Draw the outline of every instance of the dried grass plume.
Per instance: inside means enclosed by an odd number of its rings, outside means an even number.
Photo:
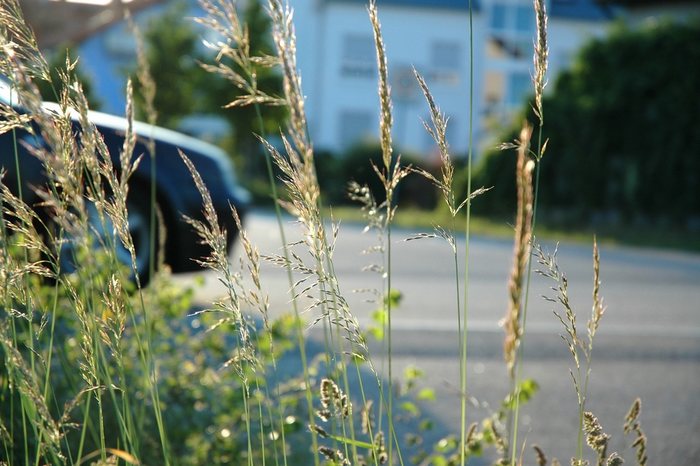
[[[533,128],[526,121],[521,131],[517,148],[516,182],[517,188],[517,206],[513,260],[509,283],[509,302],[507,312],[502,324],[505,330],[504,351],[504,356],[509,372],[513,378],[518,349],[522,335],[521,320],[523,285],[531,249],[533,206],[533,182],[532,175],[534,163],[529,156],[529,146]]]

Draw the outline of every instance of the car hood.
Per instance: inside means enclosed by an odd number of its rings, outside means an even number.
[[[215,158],[227,158],[226,153],[217,146],[178,132],[161,127],[138,121],[133,121],[133,130],[139,136],[152,139],[171,144],[180,148],[185,152],[190,151]],[[123,133],[127,130],[128,122],[126,118],[91,110],[88,113],[88,120],[96,126],[107,128]],[[61,113],[62,110],[58,104],[51,102],[43,102],[43,108],[55,113]],[[78,112],[70,108],[70,115],[72,119],[77,120],[79,116]]]
[[[249,192],[241,187],[236,178],[234,167],[226,152],[214,145],[181,133],[161,127],[138,121],[133,121],[133,129],[136,134],[141,137],[172,145],[179,148],[188,156],[196,155],[210,159],[219,167],[220,173],[228,186],[230,191],[234,193],[239,200],[246,203],[250,201],[251,197]],[[87,115],[90,122],[96,126],[123,133],[127,130],[128,122],[126,118],[96,111],[89,110]],[[58,104],[51,102],[43,102],[42,107],[47,111],[60,114],[64,112]],[[71,119],[76,121],[81,117],[76,110],[71,108],[69,112]]]

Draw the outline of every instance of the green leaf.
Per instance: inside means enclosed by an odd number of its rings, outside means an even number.
[[[424,388],[418,393],[417,398],[418,400],[431,401],[435,401],[436,399],[435,393],[433,389],[429,388]]]
[[[351,438],[333,435],[329,435],[328,438],[336,441],[346,445],[354,446],[359,448],[372,449],[374,448],[373,444],[367,442],[356,440],[351,439]]]
[[[535,394],[539,390],[539,386],[537,382],[533,379],[527,379],[522,381],[519,387],[520,391],[521,402],[524,401],[529,401]]]
[[[484,453],[483,452],[482,442],[478,441],[471,441],[467,446],[468,451],[470,455],[475,456],[480,456]]]
[[[442,453],[448,452],[455,449],[457,447],[458,443],[457,439],[453,436],[448,436],[450,437],[445,437],[441,439],[436,443],[435,447],[435,451]]]
[[[384,302],[385,306],[389,306],[393,309],[399,306],[402,300],[403,296],[399,290],[393,289],[384,297]]]
[[[386,310],[382,309],[377,309],[372,313],[371,317],[372,319],[377,325],[382,327],[386,325],[387,321],[387,314]]]
[[[424,371],[414,366],[410,366],[405,369],[404,374],[404,378],[405,378],[407,382],[415,381],[415,380],[424,376]]]
[[[384,331],[382,327],[371,327],[369,328],[368,329],[368,333],[374,338],[379,341],[383,340],[385,335]]]
[[[409,413],[414,416],[418,416],[420,413],[420,411],[416,404],[412,402],[406,401],[401,404],[401,408],[405,411]]]
[[[503,408],[507,410],[512,410],[515,406],[515,394],[518,394],[519,403],[522,404],[526,403],[532,399],[532,398],[539,389],[538,383],[533,379],[524,379],[518,386],[515,391],[507,396],[502,403]]]
[[[434,427],[434,422],[430,420],[426,419],[426,420],[421,421],[419,425],[419,429],[422,431],[429,431],[433,429]]]

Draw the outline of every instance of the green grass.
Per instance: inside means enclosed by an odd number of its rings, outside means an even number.
[[[542,240],[590,244],[592,236],[596,236],[600,244],[674,250],[700,254],[700,234],[678,227],[661,227],[647,226],[643,227],[602,225],[597,227],[590,226],[564,227],[553,225],[545,219],[539,219],[537,237]],[[451,224],[452,218],[449,211],[438,209],[432,211],[400,206],[393,221],[396,226],[409,229],[431,230],[436,225],[445,226]],[[507,239],[511,239],[513,234],[512,220],[492,218],[472,215],[471,230],[474,235]],[[342,206],[326,210],[336,219],[348,223],[364,223],[363,214],[356,207]]]

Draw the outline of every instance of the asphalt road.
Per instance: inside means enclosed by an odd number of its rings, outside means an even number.
[[[597,415],[607,433],[613,436],[611,448],[625,455],[628,464],[634,464],[630,438],[623,438],[622,429],[625,414],[636,397],[642,397],[642,426],[648,436],[649,465],[700,465],[700,256],[679,253],[603,246],[601,250],[602,293],[608,308],[594,343],[593,367],[587,408]],[[454,263],[450,246],[442,240],[403,241],[417,232],[395,229],[392,239],[392,287],[403,292],[403,301],[393,315],[394,373],[411,364],[426,371],[425,385],[435,389],[438,401],[422,405],[440,426],[435,435],[459,432],[459,374]],[[533,276],[524,348],[524,377],[535,379],[541,387],[534,400],[523,407],[520,440],[541,445],[548,455],[567,463],[575,451],[577,422],[576,396],[568,370],[574,366],[569,352],[559,336],[564,331],[552,312],[554,305],[541,298],[553,283],[539,276]],[[502,360],[502,330],[498,324],[504,313],[507,301],[506,283],[511,264],[512,242],[473,236],[470,242],[469,336],[468,353],[468,391],[480,404],[469,409],[469,421],[480,419],[504,397],[509,381]],[[341,225],[334,258],[340,286],[361,324],[366,324],[375,306],[365,301],[371,295],[352,291],[382,286],[379,275],[361,269],[380,258],[361,252],[376,243],[376,235],[355,225]],[[580,323],[583,332],[591,307],[592,273],[591,245],[560,244],[558,264],[569,280],[569,294]],[[254,213],[247,218],[246,229],[263,255],[281,252],[276,220],[267,213]],[[263,266],[263,284],[270,295],[272,313],[290,310],[287,274],[268,263]],[[197,297],[203,304],[222,294],[216,278],[204,273],[206,286],[198,290]],[[289,219],[284,223],[290,241],[298,234],[298,227]],[[527,449],[524,464],[534,464],[534,456]],[[464,251],[464,237],[457,241],[458,250]],[[463,268],[463,252],[458,263]]]

